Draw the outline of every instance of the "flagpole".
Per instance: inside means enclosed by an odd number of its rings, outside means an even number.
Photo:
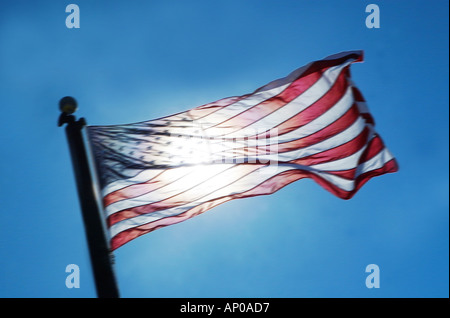
[[[77,187],[81,208],[86,237],[88,245],[91,263],[98,298],[119,298],[119,292],[111,260],[112,256],[105,232],[95,194],[93,181],[89,167],[88,159],[85,145],[83,139],[82,130],[86,123],[85,118],[76,119],[73,114],[77,108],[77,102],[71,97],[65,97],[60,100],[59,104],[61,112],[58,122],[59,127],[66,124],[66,134],[69,146]]]

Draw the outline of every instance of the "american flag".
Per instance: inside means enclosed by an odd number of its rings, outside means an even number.
[[[311,178],[324,188],[342,199],[349,199],[372,177],[399,170],[396,161],[374,129],[375,124],[361,93],[351,80],[350,64],[363,61],[363,51],[351,51],[337,54],[310,63],[296,70],[284,78],[273,81],[250,94],[226,98],[167,117],[133,124],[105,126],[87,126],[88,138],[95,162],[111,244],[113,250],[134,239],[153,230],[189,219],[229,200],[273,193],[292,182],[304,178]]]

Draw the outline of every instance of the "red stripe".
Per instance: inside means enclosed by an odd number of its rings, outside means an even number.
[[[362,94],[358,88],[354,86],[352,88],[353,95],[356,102],[360,102],[364,103],[366,102]],[[366,112],[362,113],[362,117],[367,121],[365,122],[375,125],[375,122],[373,117],[370,113]]]
[[[358,161],[359,164],[367,161],[371,159],[379,153],[385,146],[381,138],[378,134],[375,133],[374,137],[371,139],[366,149],[361,156],[359,162]]]
[[[381,139],[378,135],[375,135],[370,141],[366,149],[362,154],[358,162],[358,165],[368,161],[377,155],[383,150],[385,149],[384,145]],[[355,178],[355,174],[357,170],[357,166],[356,168],[346,170],[332,171],[327,171],[327,173],[331,174],[350,180]]]
[[[329,149],[309,156],[291,161],[292,162],[298,164],[305,165],[309,166],[333,161],[345,158],[355,153],[365,146],[367,142],[369,135],[370,130],[366,127],[360,134],[351,140],[334,148]]]
[[[361,51],[359,52],[355,52],[347,54],[346,55],[339,58],[322,60],[312,62],[312,65],[300,76],[306,76],[311,73],[316,72],[320,72],[320,70],[342,64],[349,60],[353,58],[355,60],[351,63],[362,62],[363,60],[363,52]]]
[[[280,143],[278,147],[278,152],[290,151],[306,147],[308,147],[323,141],[341,133],[347,129],[357,121],[359,114],[357,108],[354,104],[345,114],[340,117],[335,121],[329,125],[314,133],[310,135],[290,142],[284,143]]]
[[[340,198],[347,200],[353,197],[356,192],[369,180],[373,177],[387,173],[395,172],[399,169],[395,160],[396,159],[391,159],[382,167],[378,169],[362,174],[355,179],[355,187],[352,191],[348,191],[344,190],[325,180],[321,177],[317,175],[310,173],[309,177],[316,181],[320,185],[327,190]]]
[[[152,191],[159,188],[163,186],[161,176],[170,169],[164,170],[156,176],[148,180],[148,181],[136,184],[130,185],[112,192],[103,197],[103,207],[107,208],[106,207],[111,204],[123,200],[131,198],[129,197],[139,196]]]
[[[203,118],[223,108],[231,105],[250,96],[252,94],[248,94],[241,96],[237,96],[226,98],[210,103],[197,107],[186,112],[194,120],[198,120]]]
[[[146,194],[153,191],[157,190],[170,184],[184,177],[193,171],[189,169],[187,173],[183,173],[184,167],[178,167],[176,168],[169,168],[164,170],[160,173],[147,181],[127,186],[112,192],[104,197],[103,202],[104,208],[113,203]],[[167,172],[175,172],[177,171],[181,171],[176,177],[171,179],[170,176],[167,176]]]
[[[368,181],[372,178],[381,175],[388,173],[392,173],[397,172],[399,168],[397,162],[394,158],[384,164],[384,166],[378,169],[366,172],[358,176],[355,189],[351,192],[351,195],[346,199],[349,199]]]
[[[355,101],[365,102],[365,100],[361,92],[357,87],[353,86],[352,85],[353,96],[354,94]]]

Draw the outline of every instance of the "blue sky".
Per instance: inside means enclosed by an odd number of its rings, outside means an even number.
[[[69,153],[63,129],[56,126],[59,99],[69,94],[79,101],[78,115],[86,118],[89,124],[102,125],[136,122],[161,117],[226,97],[245,94],[310,62],[338,52],[357,49],[365,50],[365,62],[352,65],[353,78],[364,95],[377,124],[376,129],[400,164],[400,172],[371,179],[350,201],[338,199],[310,180],[297,181],[272,195],[231,201],[192,219],[142,236],[117,250],[115,269],[122,297],[449,297],[449,190],[448,1],[373,1],[380,7],[381,29],[369,29],[365,27],[366,1],[258,1],[254,0],[198,1],[76,1],[1,1],[0,8],[0,105],[2,113],[0,175],[0,297],[96,297]],[[81,10],[80,29],[67,29],[65,6],[75,2]],[[381,282],[380,289],[367,289],[365,284],[367,264],[378,264]],[[77,264],[80,269],[80,289],[68,289],[65,285],[67,264]]]

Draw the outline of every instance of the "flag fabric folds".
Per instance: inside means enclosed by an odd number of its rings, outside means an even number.
[[[163,118],[133,124],[104,126],[87,126],[87,133],[98,176],[106,221],[110,233],[112,250],[148,232],[186,220],[229,200],[273,193],[290,183],[303,178],[311,178],[327,190],[342,199],[349,199],[372,177],[399,170],[396,161],[374,129],[375,124],[361,93],[351,80],[350,64],[364,60],[362,50],[336,54],[301,67],[284,78],[276,80],[247,95],[230,97]]]

